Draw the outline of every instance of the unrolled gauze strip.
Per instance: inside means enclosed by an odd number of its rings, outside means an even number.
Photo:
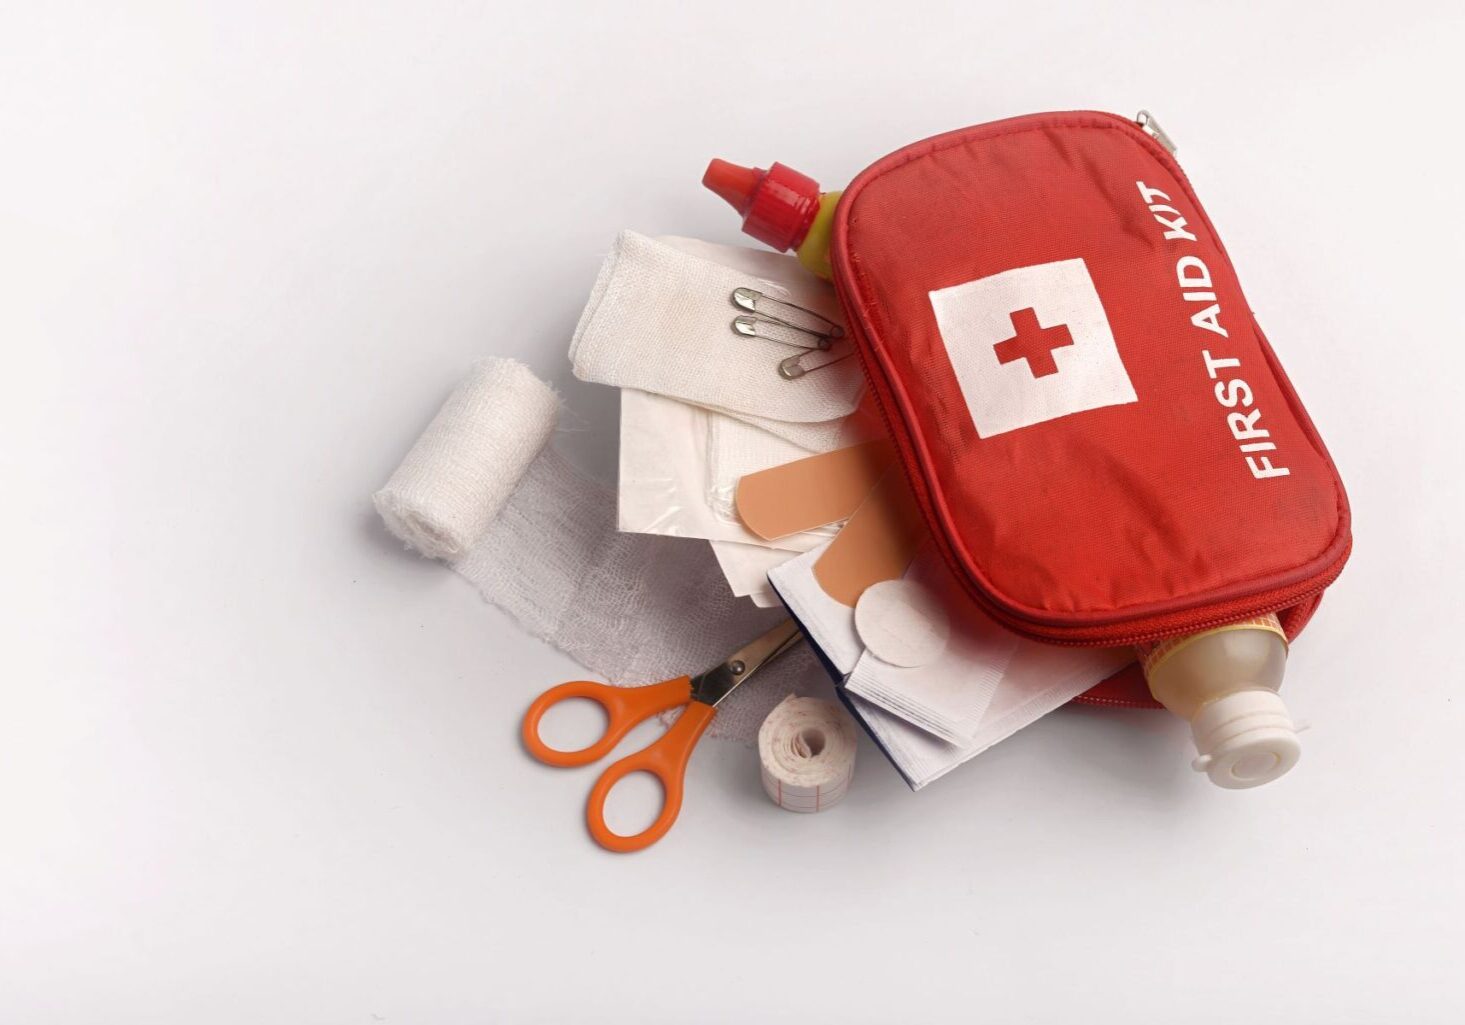
[[[549,440],[556,423],[560,403],[553,390],[522,364],[505,358],[491,358],[478,362],[450,396],[387,483],[374,497],[375,505],[391,532],[425,556],[452,560],[464,554],[495,519],[533,461]]]
[[[787,810],[805,813],[821,812],[839,802],[847,793],[854,769],[856,739],[852,723],[847,713],[833,703],[814,698],[790,696],[771,711],[759,730],[758,743],[763,787],[775,803]]]
[[[613,683],[640,685],[719,664],[729,653],[769,629],[782,612],[757,608],[730,593],[708,545],[701,541],[617,532],[615,493],[564,459],[549,438],[557,406],[552,391],[517,363],[494,359],[474,367],[375,501],[390,531],[423,554],[442,558],[531,634],[556,646]],[[778,694],[822,685],[812,653],[803,646],[761,672],[757,686],[741,688],[721,705],[708,734],[751,743]]]

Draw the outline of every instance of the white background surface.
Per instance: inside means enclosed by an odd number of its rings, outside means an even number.
[[[417,4],[365,5],[5,5],[0,16],[0,471],[6,549],[0,630],[0,1020],[10,1023],[750,1021],[1456,1022],[1465,1014],[1464,703],[1460,665],[1462,362],[1461,21],[1452,4],[1087,5],[1078,12],[1043,3],[706,4]],[[896,146],[942,130],[1034,109],[1155,110],[1229,245],[1252,301],[1339,462],[1354,501],[1357,554],[1292,659],[1288,701],[1313,724],[1300,767],[1259,792],[1222,793],[1189,772],[1186,731],[1164,715],[1063,711],[915,796],[866,747],[850,799],[818,818],[785,815],[762,798],[751,751],[708,743],[694,761],[683,819],[664,843],[636,858],[602,854],[580,825],[588,774],[546,770],[523,756],[513,732],[528,698],[577,667],[522,635],[448,571],[406,555],[377,527],[367,501],[471,359],[491,352],[519,357],[567,393],[580,458],[610,475],[615,395],[568,379],[566,340],[603,253],[620,227],[737,240],[735,217],[697,183],[707,157],[790,162],[832,187]]]

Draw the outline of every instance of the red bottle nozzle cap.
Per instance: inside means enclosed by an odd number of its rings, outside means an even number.
[[[723,160],[714,158],[709,164],[702,179],[702,184],[730,204],[741,215],[746,215],[751,206],[754,194],[768,173],[759,169],[745,167]]]
[[[784,165],[775,162],[768,170],[744,167],[715,158],[709,164],[703,178],[703,184],[730,204],[742,215],[744,232],[780,251],[794,248],[802,243],[818,211],[820,192],[816,181]]]

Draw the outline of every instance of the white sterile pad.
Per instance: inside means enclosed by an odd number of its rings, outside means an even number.
[[[1133,660],[1133,649],[1092,649],[1043,645],[1020,638],[1016,652],[994,693],[979,726],[968,743],[953,745],[855,694],[845,692],[864,726],[914,791],[920,789],[1094,686]]]
[[[655,394],[627,389],[621,392],[619,483],[616,501],[618,526],[621,531],[734,542],[747,545],[797,552],[807,550],[829,539],[833,532],[828,527],[771,541],[762,540],[734,518],[723,517],[709,504],[707,482],[709,422],[721,415]]]
[[[779,375],[779,361],[801,350],[766,339],[741,335],[731,328],[740,311],[730,301],[735,288],[752,288],[842,324],[842,318],[832,287],[809,274],[791,256],[679,239],[656,240],[627,230],[618,237],[600,272],[569,349],[575,375],[580,379],[650,392],[724,412],[816,451],[836,445],[841,420],[855,410],[864,382],[855,360],[847,360],[791,380]]]
[[[842,708],[828,701],[790,695],[772,710],[759,729],[758,744],[762,783],[769,796],[779,807],[795,812],[812,813],[826,810],[839,802],[847,793],[853,774],[857,745],[852,720]]]
[[[855,609],[856,629],[860,639],[871,655],[893,666],[911,668],[923,666],[937,659],[945,649],[950,632],[949,618],[933,593],[914,579],[880,581],[866,589],[857,602]]]
[[[641,685],[709,668],[777,623],[783,612],[759,608],[729,593],[709,546],[701,541],[617,533],[614,492],[576,469],[549,445],[525,466],[495,457],[499,451],[518,451],[547,434],[554,413],[513,375],[473,374],[462,384],[463,409],[510,408],[492,437],[480,437],[477,448],[414,449],[415,513],[435,523],[459,500],[458,492],[435,482],[482,475],[486,494],[506,494],[500,509],[451,566],[531,634],[553,644],[592,671],[619,685]],[[764,668],[756,685],[739,688],[720,705],[709,734],[752,742],[762,721],[783,694],[817,692],[828,687],[812,653],[802,645]],[[525,702],[553,681],[498,680],[487,666],[485,681],[513,686]],[[413,531],[397,534],[411,546],[421,541]],[[398,533],[400,517],[383,516],[389,528]],[[424,451],[441,453],[433,458],[419,458]]]
[[[935,611],[924,614],[949,617],[948,639],[928,662],[904,667],[881,654],[913,643],[902,635],[902,629],[918,636],[922,624],[900,621],[900,606],[891,602],[894,622],[882,622],[883,628],[861,628],[859,607],[855,619],[863,640],[867,633],[879,638],[883,648],[869,645],[845,683],[846,690],[951,743],[968,743],[983,723],[985,713],[1018,645],[1017,636],[999,627],[976,607],[934,549],[928,544],[912,563],[903,579],[873,586],[894,585],[897,590],[924,595]]]

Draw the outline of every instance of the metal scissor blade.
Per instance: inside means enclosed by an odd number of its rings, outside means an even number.
[[[734,653],[722,663],[692,678],[692,696],[694,700],[715,706],[760,668],[792,647],[803,639],[802,631],[794,620],[790,619],[782,622]]]

